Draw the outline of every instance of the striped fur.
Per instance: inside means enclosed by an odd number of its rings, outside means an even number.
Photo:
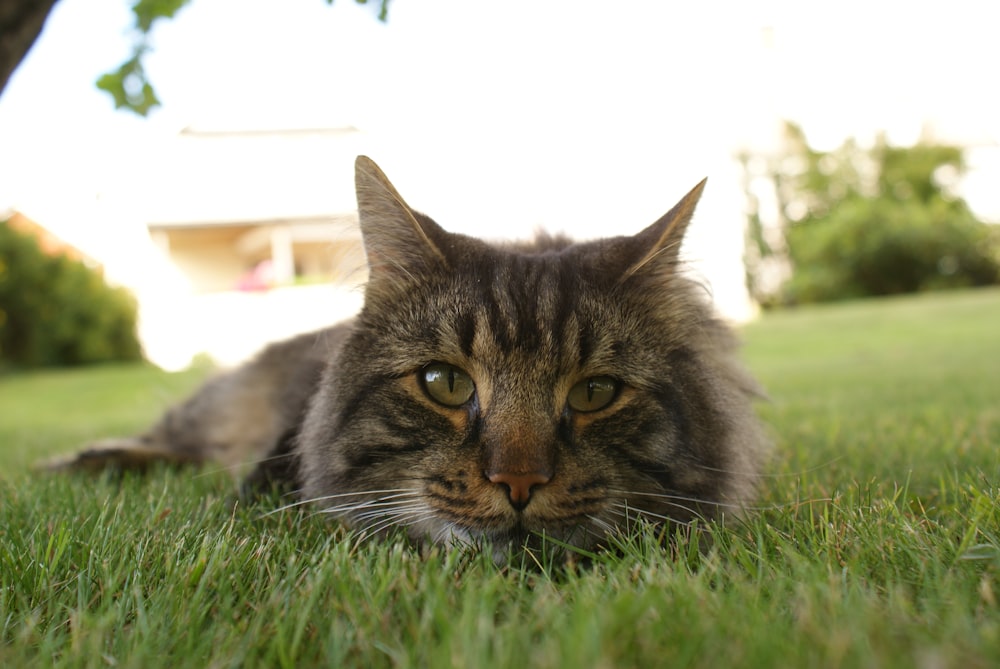
[[[314,499],[355,526],[380,530],[402,524],[416,538],[520,544],[541,533],[584,548],[599,546],[610,534],[638,520],[683,523],[740,511],[751,498],[767,444],[750,407],[758,388],[733,360],[734,338],[712,314],[701,289],[678,271],[678,249],[702,187],[702,183],[661,220],[637,235],[577,244],[549,237],[537,245],[494,246],[476,239],[445,232],[430,219],[410,209],[371,160],[359,158],[357,176],[362,229],[372,266],[364,308],[333,365],[328,366],[306,417],[298,444],[303,499]],[[420,371],[433,362],[445,362],[470,374],[477,391],[467,404],[456,408],[439,405],[420,387]],[[575,412],[566,404],[570,387],[585,378],[611,376],[622,384],[618,396],[606,408],[590,413]],[[547,470],[548,481],[531,487],[527,505],[512,504],[511,490],[484,475],[495,465],[515,473]]]
[[[243,421],[243,434],[220,446],[203,441],[208,428],[188,425],[189,433],[169,435],[162,424],[139,438],[158,453],[184,449],[209,457],[258,461],[273,452],[250,478],[250,483],[285,481],[301,500],[358,529],[377,535],[402,526],[415,540],[492,544],[497,551],[536,543],[542,535],[588,550],[605,545],[609,536],[642,520],[660,528],[741,512],[751,500],[768,445],[751,407],[758,388],[735,360],[733,336],[713,314],[702,289],[679,271],[679,248],[704,182],[657,222],[635,235],[582,243],[542,235],[536,242],[500,246],[445,231],[429,218],[411,209],[371,160],[360,156],[356,164],[359,213],[370,272],[363,311],[354,321],[274,347],[246,367],[221,378],[167,416],[215,413],[213,428]],[[468,375],[476,389],[459,407],[442,404],[427,391],[426,369],[440,362]],[[612,402],[593,411],[577,411],[567,401],[572,387],[593,378],[614,380],[617,390]],[[248,382],[269,389],[270,410],[229,403]],[[99,461],[99,446],[89,453]]]

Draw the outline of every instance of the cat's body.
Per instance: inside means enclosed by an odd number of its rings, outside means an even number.
[[[138,463],[159,459],[261,463],[248,481],[288,483],[298,496],[353,527],[378,534],[400,526],[416,539],[443,543],[485,541],[500,547],[524,545],[543,535],[587,550],[605,544],[607,537],[642,520],[660,526],[739,512],[751,498],[768,446],[750,405],[758,388],[735,361],[733,336],[713,315],[701,288],[678,272],[678,248],[702,188],[700,184],[662,219],[637,235],[577,244],[548,236],[533,244],[497,246],[446,231],[408,207],[375,164],[362,156],[357,163],[359,213],[370,270],[363,311],[353,321],[269,347],[255,361],[215,379],[139,438],[99,443],[70,462],[71,466]]]

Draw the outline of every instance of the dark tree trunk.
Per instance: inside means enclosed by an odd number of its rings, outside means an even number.
[[[0,0],[0,94],[3,91],[14,71],[28,52],[41,31],[50,12],[57,0]]]

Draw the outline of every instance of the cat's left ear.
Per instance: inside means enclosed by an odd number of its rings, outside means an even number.
[[[632,240],[637,258],[622,275],[623,282],[635,275],[646,272],[656,272],[673,269],[679,263],[679,253],[682,242],[708,178],[699,183],[668,212],[656,222],[634,236]]]

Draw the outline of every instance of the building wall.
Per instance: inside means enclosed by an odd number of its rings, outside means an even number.
[[[247,261],[235,254],[230,246],[220,243],[205,243],[199,245],[171,246],[170,255],[172,261],[189,284],[191,293],[202,294],[236,289],[241,276],[253,267]]]
[[[140,337],[149,360],[167,370],[186,367],[196,355],[206,354],[223,367],[235,365],[250,357],[268,343],[332,324],[352,315],[361,307],[362,293],[360,286],[366,278],[364,250],[355,226],[349,236],[329,226],[325,229],[297,226],[282,228],[280,223],[233,225],[193,225],[151,228],[150,235],[173,279],[166,290],[140,296]],[[272,258],[274,238],[289,244],[277,250],[292,255],[295,275],[288,283],[250,282],[245,280],[256,265]],[[271,230],[287,233],[272,236]]]
[[[196,355],[207,355],[215,362],[225,367],[237,365],[251,357],[268,343],[331,325],[352,316],[360,309],[363,296],[362,288],[346,285],[318,284],[312,285],[283,287],[261,292],[230,291],[207,293],[176,300],[160,300],[144,304],[140,312],[140,336],[147,359],[165,369],[172,370],[184,369]]]

